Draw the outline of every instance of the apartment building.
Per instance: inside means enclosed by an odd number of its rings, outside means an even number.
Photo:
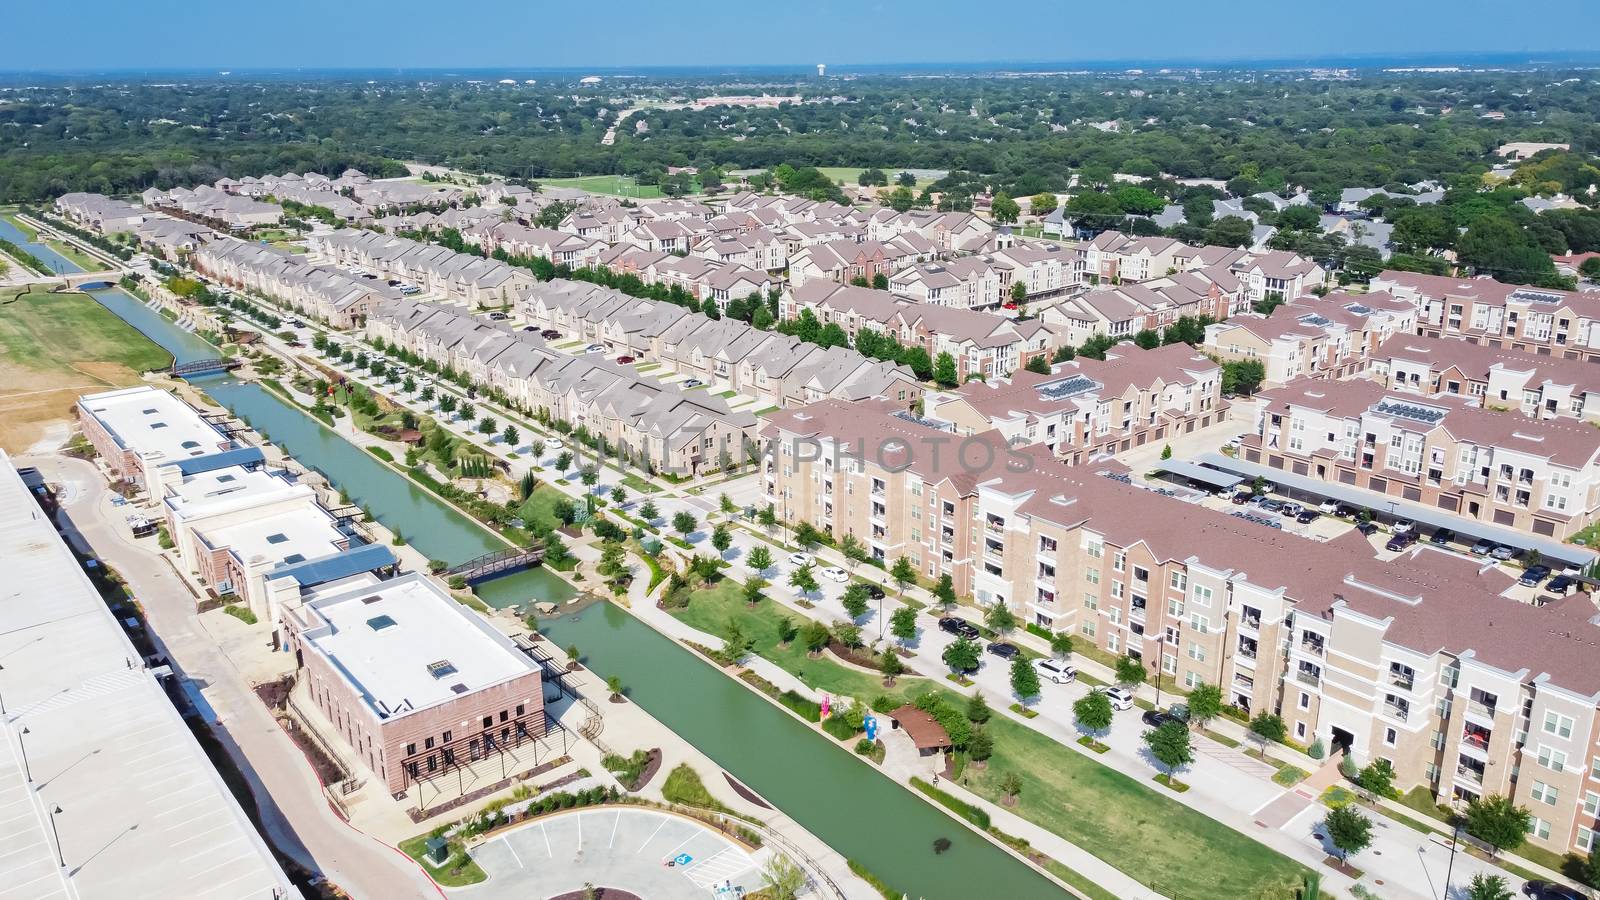
[[[508,639],[418,572],[385,581],[354,579],[326,586],[290,608],[286,616],[287,640],[316,705],[360,761],[396,795],[418,783],[450,775],[481,760],[492,760],[546,733],[540,669]]]
[[[1462,278],[1386,270],[1371,281],[1371,289],[1385,291],[1417,306],[1420,335],[1458,337],[1489,346],[1592,361],[1600,360],[1600,295],[1502,283],[1488,278]]]
[[[1148,350],[1123,342],[1108,352],[1104,361],[1083,357],[1053,366],[1049,375],[1024,370],[1013,372],[1009,378],[970,382],[953,391],[925,398],[928,419],[950,423],[957,434],[970,435],[996,429],[1012,446],[1041,444],[1056,457],[1073,466],[1209,426],[1225,418],[1227,405],[1221,396],[1221,367],[1185,344],[1176,344]]]
[[[1032,357],[1049,354],[1063,342],[1054,329],[1036,320],[1021,321],[975,310],[919,304],[889,292],[814,280],[799,287],[781,301],[780,309],[783,319],[797,318],[802,310],[809,308],[821,323],[839,323],[853,340],[863,327],[896,338],[902,346],[922,346],[934,360],[946,351],[956,360],[958,376],[978,375],[995,378],[1021,369]]]
[[[75,411],[80,427],[108,469],[111,477],[145,490],[152,499],[161,496],[172,465],[217,454],[240,447],[224,426],[225,416],[202,415],[171,392],[146,385],[80,396]]]
[[[108,234],[133,230],[155,213],[97,193],[71,192],[62,195],[55,200],[54,208],[62,217],[104,234]]]
[[[1524,415],[1545,418],[1568,418],[1600,423],[1600,371],[1587,362],[1533,352],[1497,348],[1457,338],[1424,337],[1413,334],[1398,334],[1383,342],[1373,353],[1368,376],[1393,391],[1404,391],[1428,396],[1442,394],[1476,399],[1488,409],[1520,411]]]
[[[1382,292],[1355,295],[1337,292],[1322,298],[1306,295],[1274,308],[1268,316],[1242,315],[1207,326],[1203,349],[1226,361],[1257,360],[1264,364],[1266,384],[1279,386],[1303,376],[1317,378],[1344,378],[1364,371],[1370,365],[1378,346],[1396,335],[1413,334],[1416,320],[1414,306]]]
[[[578,268],[593,266],[608,246],[599,240],[562,231],[526,226],[516,222],[485,221],[460,232],[464,240],[491,255],[498,250],[512,256],[544,258],[555,264]]]
[[[1478,520],[1545,536],[1565,538],[1594,521],[1600,498],[1600,431],[1583,423],[1525,418],[1487,409],[1445,396],[1422,399],[1413,395],[1389,393],[1381,384],[1366,380],[1338,382],[1303,379],[1264,394],[1257,432],[1244,438],[1242,459],[1325,481],[1374,491],[1374,506],[1390,495]]]
[[[1191,269],[1199,250],[1174,239],[1162,237],[1131,237],[1117,231],[1105,231],[1078,246],[1084,275],[1103,282],[1122,281],[1144,281]]]
[[[165,192],[147,190],[142,197],[146,207],[167,211],[215,224],[226,230],[245,230],[255,226],[274,225],[280,222],[284,212],[280,206],[225,192],[205,184],[193,189],[179,187]]]
[[[1000,270],[982,257],[973,256],[930,262],[916,263],[894,273],[889,279],[889,291],[924,304],[967,309],[998,309],[1008,298],[1002,296]]]
[[[968,212],[940,212],[929,210],[914,210],[898,213],[891,209],[877,208],[871,212],[866,224],[868,239],[886,241],[898,236],[915,233],[931,242],[940,255],[958,252],[961,247],[988,234],[994,229],[989,223]]]
[[[691,253],[726,264],[742,266],[749,269],[773,272],[785,270],[789,265],[788,245],[784,240],[764,227],[751,228],[732,223],[728,223],[738,230],[727,232],[719,232],[702,238],[694,244]],[[712,224],[715,228],[718,223],[714,219]]]
[[[1080,468],[1062,468],[1035,446],[1009,451],[995,432],[961,438],[936,424],[900,414],[890,405],[829,403],[775,414],[767,431],[780,445],[763,463],[767,495],[787,521],[808,521],[837,535],[854,534],[887,562],[906,555],[930,578],[949,573],[960,593],[1017,607],[1026,620],[1113,653],[1133,655],[1181,689],[1203,682],[1222,686],[1226,702],[1248,713],[1273,710],[1284,717],[1293,740],[1349,751],[1359,764],[1383,757],[1394,764],[1402,790],[1423,785],[1445,803],[1500,792],[1534,811],[1533,844],[1559,852],[1591,847],[1600,813],[1599,674],[1592,665],[1598,608],[1587,594],[1538,608],[1503,595],[1512,580],[1491,565],[1430,547],[1413,549],[1399,563],[1378,561],[1366,541],[1348,536],[1325,543],[1266,528]]]

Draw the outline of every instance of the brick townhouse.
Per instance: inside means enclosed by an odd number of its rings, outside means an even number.
[[[1462,278],[1386,270],[1371,281],[1371,289],[1385,291],[1418,307],[1418,332],[1425,336],[1455,336],[1490,346],[1593,361],[1600,357],[1600,295],[1502,283],[1488,278]]]

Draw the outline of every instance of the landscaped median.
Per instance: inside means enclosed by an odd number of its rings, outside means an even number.
[[[1184,897],[1221,899],[1295,897],[1309,874],[1307,868],[1217,821],[1157,793],[1148,786],[1007,717],[991,716],[985,725],[994,749],[981,772],[969,765],[961,779],[967,788],[992,803],[1003,803],[1008,793],[1002,786],[1017,788],[1012,812],[1056,834],[1144,884],[1170,889],[1181,879]],[[780,644],[780,622],[794,616],[769,600],[747,605],[738,584],[727,578],[691,594],[687,607],[672,612],[684,623],[709,634],[726,635],[732,621],[754,653],[768,659],[820,692],[867,701],[910,702],[928,692],[940,692],[955,709],[967,709],[968,699],[924,678],[902,677],[893,688],[885,688],[880,677],[821,656],[812,658],[798,641]]]

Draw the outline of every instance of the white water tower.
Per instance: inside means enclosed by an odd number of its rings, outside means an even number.
[[[825,77],[826,64],[817,64],[817,73],[819,78]]]

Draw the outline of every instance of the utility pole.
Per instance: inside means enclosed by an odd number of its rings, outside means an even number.
[[[1459,820],[1454,823],[1454,829],[1449,860],[1447,866],[1447,870],[1441,900],[1448,900],[1451,876],[1453,871],[1453,864],[1462,830]]]

